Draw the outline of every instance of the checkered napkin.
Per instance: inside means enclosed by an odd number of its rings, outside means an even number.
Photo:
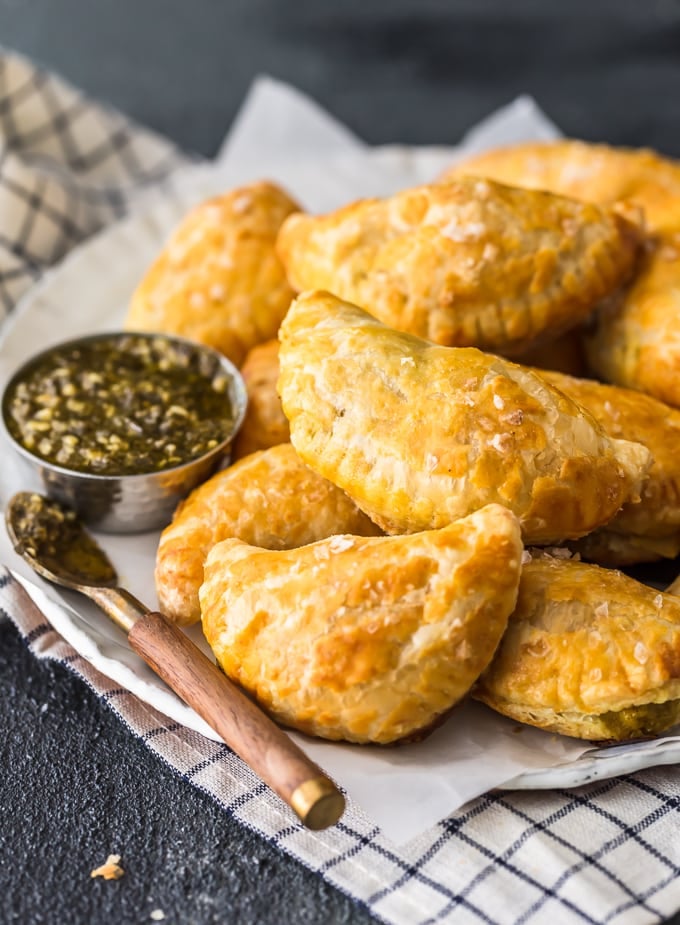
[[[161,186],[187,158],[166,140],[135,125],[119,113],[91,103],[83,94],[53,75],[12,54],[0,53],[0,311],[4,317],[24,291],[80,240],[124,214],[143,192]]]
[[[207,792],[232,815],[318,873],[386,923],[562,923],[645,923],[662,921],[680,907],[680,775],[675,768],[659,768],[569,791],[497,792],[479,798],[405,846],[393,846],[358,807],[351,805],[338,826],[315,834],[296,823],[287,809],[229,749],[167,719],[124,689],[116,687],[61,638],[10,573],[0,569],[0,613],[15,622],[36,657],[58,660],[80,675],[136,735],[189,782]],[[31,283],[82,238],[124,212],[143,191],[170,181],[172,171],[187,160],[164,140],[91,101],[60,80],[9,54],[0,57],[0,303],[7,313]]]

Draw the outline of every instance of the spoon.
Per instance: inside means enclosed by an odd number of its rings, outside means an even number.
[[[344,810],[344,798],[335,785],[318,766],[195,646],[180,629],[160,613],[151,611],[126,590],[117,586],[117,574],[106,554],[78,520],[74,512],[54,501],[32,492],[20,492],[10,500],[6,513],[7,529],[15,550],[42,577],[56,584],[82,593],[91,599],[127,634],[130,645],[171,688],[206,721],[251,769],[289,805],[309,829],[323,829],[337,822]]]

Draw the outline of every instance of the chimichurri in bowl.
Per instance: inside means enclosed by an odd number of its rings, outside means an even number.
[[[211,348],[179,337],[153,333],[111,333],[90,336],[57,344],[29,359],[15,372],[3,392],[1,417],[11,442],[48,494],[72,506],[89,525],[113,532],[141,531],[168,523],[178,501],[216,468],[226,455],[245,413],[246,395],[242,379],[231,362]]]

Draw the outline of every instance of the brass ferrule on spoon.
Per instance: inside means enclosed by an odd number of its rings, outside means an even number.
[[[140,618],[150,611],[129,592],[122,588],[113,588],[92,586],[88,593],[91,600],[122,630],[128,635]]]

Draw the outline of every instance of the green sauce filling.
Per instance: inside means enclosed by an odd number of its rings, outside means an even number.
[[[656,736],[669,728],[677,722],[678,712],[678,705],[676,699],[662,703],[656,704],[648,704],[605,713],[596,718],[611,732],[612,739],[621,740],[636,738],[644,738]]]

